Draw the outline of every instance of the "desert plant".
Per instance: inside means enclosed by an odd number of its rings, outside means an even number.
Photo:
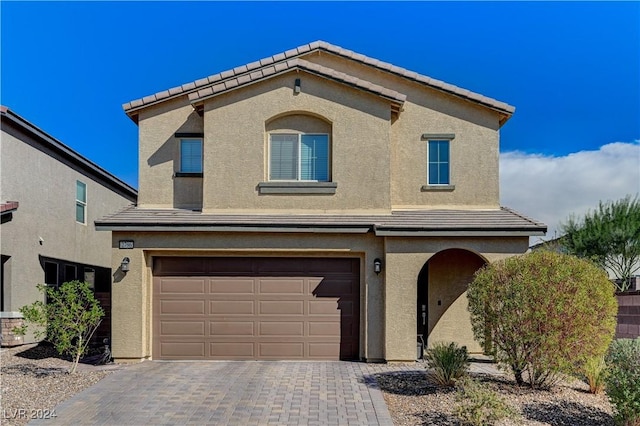
[[[465,374],[469,364],[468,352],[466,346],[459,347],[455,342],[448,343],[438,342],[426,351],[425,358],[428,367],[432,369],[431,374],[435,381],[442,386],[453,386],[457,380]]]
[[[477,272],[468,290],[469,308],[474,335],[487,352],[493,355],[498,362],[510,367],[519,386],[527,383],[534,388],[551,386],[564,373],[569,375],[585,364],[588,359],[602,356],[613,338],[616,324],[617,304],[614,294],[614,287],[603,270],[590,262],[573,256],[547,251],[537,251],[531,253],[506,259],[486,266]]]
[[[605,379],[608,397],[615,408],[615,419],[618,424],[628,426],[640,426],[640,338],[634,339],[618,339],[612,343],[606,358],[608,369]]]
[[[516,412],[494,391],[484,386],[477,381],[466,376],[457,383],[455,397],[457,404],[454,410],[455,414],[463,425],[479,426],[492,425],[505,418],[515,416]]]
[[[45,336],[54,346],[58,353],[71,356],[73,361],[69,373],[74,373],[81,357],[86,351],[91,337],[101,322],[104,312],[89,286],[87,282],[71,281],[63,284],[58,288],[50,287],[40,284],[36,287],[45,294],[46,302],[37,301],[20,309],[25,321],[25,325],[13,330],[19,334],[25,334],[30,323],[39,327],[34,332],[35,337],[39,339]]]
[[[603,356],[588,358],[583,368],[584,375],[589,386],[589,392],[595,394],[601,393],[604,389],[604,381],[606,370],[606,364]]]

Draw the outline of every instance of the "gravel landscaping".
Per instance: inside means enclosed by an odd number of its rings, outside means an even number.
[[[55,414],[54,406],[65,400],[102,379],[117,367],[116,365],[97,366],[80,364],[75,374],[67,374],[72,362],[60,358],[51,346],[33,344],[12,348],[3,348],[0,352],[0,385],[1,389],[0,402],[0,425],[23,425],[33,418],[47,418]]]
[[[517,413],[515,418],[504,420],[499,425],[508,425],[601,426],[614,425],[611,406],[605,394],[595,395],[588,393],[588,385],[578,380],[571,380],[563,383],[548,391],[519,387],[505,375],[491,375],[472,372],[471,376],[481,381],[484,385],[497,392]],[[456,405],[454,391],[437,387],[429,378],[421,364],[414,363],[415,368],[408,371],[397,371],[377,374],[376,379],[381,389],[395,425],[460,425],[453,413]]]
[[[1,384],[0,421],[1,425],[25,425],[30,419],[53,414],[56,405],[97,382],[121,366],[115,365],[97,366],[81,364],[74,375],[67,374],[71,362],[58,357],[52,347],[40,345],[26,345],[0,351]],[[488,387],[494,390],[518,413],[516,418],[503,421],[500,425],[562,425],[601,426],[614,425],[611,406],[606,395],[591,395],[586,384],[577,380],[569,381],[555,387],[550,391],[539,391],[518,387],[508,376],[474,372],[472,376],[480,380]],[[389,369],[382,366],[375,377],[381,389],[395,425],[459,425],[454,415],[455,401],[454,391],[435,386],[421,363],[412,363],[401,366],[391,364]]]

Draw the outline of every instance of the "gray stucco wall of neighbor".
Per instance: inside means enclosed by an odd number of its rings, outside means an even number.
[[[111,268],[111,237],[109,232],[95,231],[94,220],[112,213],[132,203],[132,201],[103,186],[93,179],[62,162],[60,157],[47,154],[22,141],[29,136],[17,132],[3,123],[1,136],[0,197],[3,201],[19,201],[19,206],[12,216],[12,220],[1,225],[1,253],[11,258],[5,263],[4,292],[4,311],[13,312],[37,300],[43,300],[43,295],[37,290],[36,285],[44,282],[44,271],[40,261],[40,256]],[[86,223],[76,223],[76,180],[86,184],[87,194]],[[33,336],[26,336],[25,343],[33,342]]]

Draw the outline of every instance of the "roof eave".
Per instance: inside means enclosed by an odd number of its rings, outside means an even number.
[[[375,227],[375,236],[404,237],[519,237],[540,236],[545,235],[546,229],[479,229],[470,230],[462,229],[435,229],[413,228],[406,229],[385,228]]]

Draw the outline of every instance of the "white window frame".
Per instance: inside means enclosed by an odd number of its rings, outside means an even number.
[[[267,181],[272,182],[332,182],[332,167],[331,162],[332,154],[331,150],[332,146],[331,141],[331,135],[328,133],[320,133],[312,132],[314,133],[292,132],[271,132],[268,136],[268,147],[267,170]],[[309,135],[327,136],[327,181],[309,180],[301,180],[302,161],[301,157],[302,147],[302,136]],[[271,179],[271,151],[272,143],[271,139],[272,135],[286,135],[290,136],[293,135],[297,136],[297,158],[298,162],[297,167],[297,178],[293,180],[289,179]]]
[[[88,192],[86,183],[78,180],[76,182],[76,207],[75,216],[76,222],[85,225],[87,224],[87,216]],[[78,197],[78,185],[82,185],[84,188],[84,200],[80,200]],[[83,221],[78,221],[77,212],[77,207],[82,207],[83,213]]]
[[[178,173],[185,174],[202,174],[204,170],[204,143],[202,137],[183,137],[179,139],[179,162]],[[185,171],[183,168],[182,154],[183,144],[184,141],[200,141],[200,171],[196,172],[190,171]]]

